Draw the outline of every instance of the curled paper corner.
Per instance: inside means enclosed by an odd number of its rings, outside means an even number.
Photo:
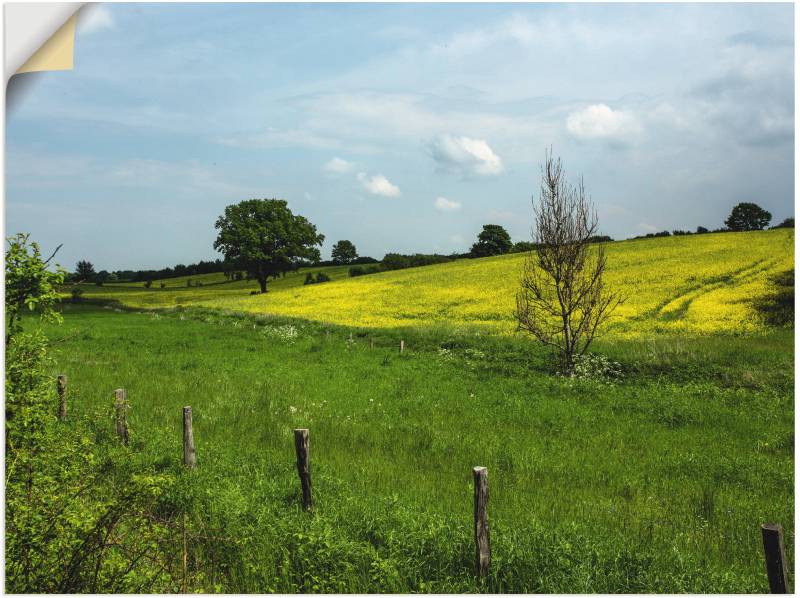
[[[34,72],[62,70],[73,70],[74,45],[77,16],[77,11],[17,70],[15,74]]]
[[[87,3],[75,2],[6,2],[3,7],[4,46],[3,69],[6,86],[13,80],[33,77],[29,73],[40,73],[46,70],[63,70],[72,68],[72,58],[75,41],[76,29],[80,27],[79,10]],[[25,74],[18,78],[16,74]]]

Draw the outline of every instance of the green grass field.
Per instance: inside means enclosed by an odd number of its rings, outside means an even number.
[[[791,561],[794,545],[793,330],[767,329],[748,335],[713,334],[690,337],[609,338],[596,344],[597,352],[621,363],[622,378],[564,379],[553,374],[549,355],[526,339],[432,325],[409,329],[337,326],[271,315],[232,315],[194,308],[148,313],[66,303],[63,326],[46,325],[56,360],[53,372],[69,375],[71,415],[110,409],[114,388],[128,389],[132,440],[129,457],[146,468],[174,472],[179,480],[171,495],[191,511],[190,590],[228,592],[766,592],[759,524],[782,522]],[[492,565],[489,581],[480,585],[472,575],[472,466],[489,467]],[[302,513],[292,437],[296,427],[310,428],[315,511]],[[192,405],[199,468],[185,473],[181,466],[181,407]],[[221,285],[190,290],[194,293],[230,292]],[[397,352],[401,334],[408,349]]]

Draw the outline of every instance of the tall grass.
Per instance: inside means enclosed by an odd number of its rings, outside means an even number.
[[[114,388],[126,387],[130,403],[131,457],[157,470],[179,472],[179,483],[163,501],[189,509],[191,590],[233,592],[469,592],[766,592],[758,525],[763,522],[781,522],[787,532],[787,555],[794,545],[792,332],[778,330],[756,337],[719,337],[605,342],[597,350],[621,363],[622,380],[560,378],[551,373],[549,356],[523,339],[505,339],[447,326],[432,330],[350,329],[274,317],[231,316],[191,310],[163,314],[131,313],[68,305],[63,326],[45,328],[55,342],[57,372],[69,375],[72,410],[91,410],[111,403]],[[472,576],[471,467],[488,466],[493,563],[491,577],[481,585]],[[315,511],[302,513],[291,436],[295,427],[310,428]],[[181,406],[193,406],[198,469],[181,472]],[[406,352],[398,354],[399,336],[406,340]]]

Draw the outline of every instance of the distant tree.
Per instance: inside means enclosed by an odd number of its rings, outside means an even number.
[[[387,253],[384,257],[382,261],[383,266],[388,270],[394,270],[407,268],[411,266],[408,256],[396,253]]]
[[[503,254],[508,253],[512,246],[512,242],[509,234],[502,226],[494,224],[488,224],[483,226],[483,230],[479,233],[477,242],[471,247],[471,255],[474,257],[483,257]]]
[[[353,263],[351,264],[358,265],[371,264],[375,264],[379,263],[379,260],[368,256],[359,256],[351,262]]]
[[[303,217],[292,213],[284,200],[272,199],[254,199],[227,206],[224,215],[219,217],[215,226],[220,231],[213,247],[222,252],[226,260],[234,263],[258,281],[262,293],[267,292],[267,277],[292,270],[296,262],[306,259],[318,261],[321,255],[315,245],[322,245],[325,236],[317,233],[316,227]]]
[[[92,281],[96,274],[93,266],[91,262],[84,260],[82,260],[76,263],[76,278],[78,282],[83,282]]]
[[[710,230],[703,226],[698,226],[696,230],[696,234],[704,234],[710,232],[708,231]]]
[[[784,228],[794,228],[794,219],[795,218],[792,217],[784,219],[781,223],[771,228],[775,229]]]
[[[95,284],[98,286],[102,286],[108,279],[110,275],[109,272],[105,270],[102,270],[95,275]]]
[[[348,240],[339,240],[333,247],[331,256],[334,263],[339,264],[349,264],[354,262],[358,257],[356,249],[353,243]]]
[[[118,282],[119,280],[117,273],[113,272],[108,275],[107,282]]]
[[[600,243],[613,242],[613,238],[607,235],[594,235],[587,240],[591,243]]]
[[[526,241],[520,241],[513,244],[512,248],[510,249],[510,253],[519,253],[532,251],[536,249],[536,244],[532,242]]]
[[[539,204],[534,207],[536,249],[525,262],[520,290],[517,294],[515,315],[519,330],[530,332],[537,340],[558,350],[563,372],[571,374],[574,370],[575,358],[585,353],[600,327],[622,300],[622,296],[606,288],[604,277],[606,262],[603,244],[589,241],[597,233],[598,225],[597,215],[585,193],[582,180],[576,188],[563,179],[561,161],[548,152],[543,170]]]
[[[144,282],[144,287],[148,289],[150,288],[152,284],[152,280],[149,279]]]
[[[755,203],[744,202],[736,205],[732,210],[731,214],[725,222],[726,227],[733,231],[746,231],[761,230],[768,225],[772,217],[771,213],[763,209]]]

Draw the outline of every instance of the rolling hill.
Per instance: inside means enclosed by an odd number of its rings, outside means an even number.
[[[203,279],[203,287],[186,287],[184,279],[171,279],[163,289],[129,285],[83,286],[84,297],[97,300],[114,300],[130,308],[156,308],[199,306],[252,313],[287,316],[342,325],[376,328],[437,325],[487,328],[504,334],[514,330],[512,311],[525,253],[461,261],[350,278],[345,267],[304,269],[271,283],[267,295],[250,295],[258,286],[252,281],[225,282],[222,274],[190,278]],[[761,330],[765,326],[752,301],[770,293],[774,276],[793,269],[794,241],[793,229],[685,236],[615,242],[607,245],[608,267],[607,284],[627,297],[607,329],[612,336],[645,336],[655,334],[747,333]],[[333,279],[328,283],[303,286],[306,271],[325,271]]]

